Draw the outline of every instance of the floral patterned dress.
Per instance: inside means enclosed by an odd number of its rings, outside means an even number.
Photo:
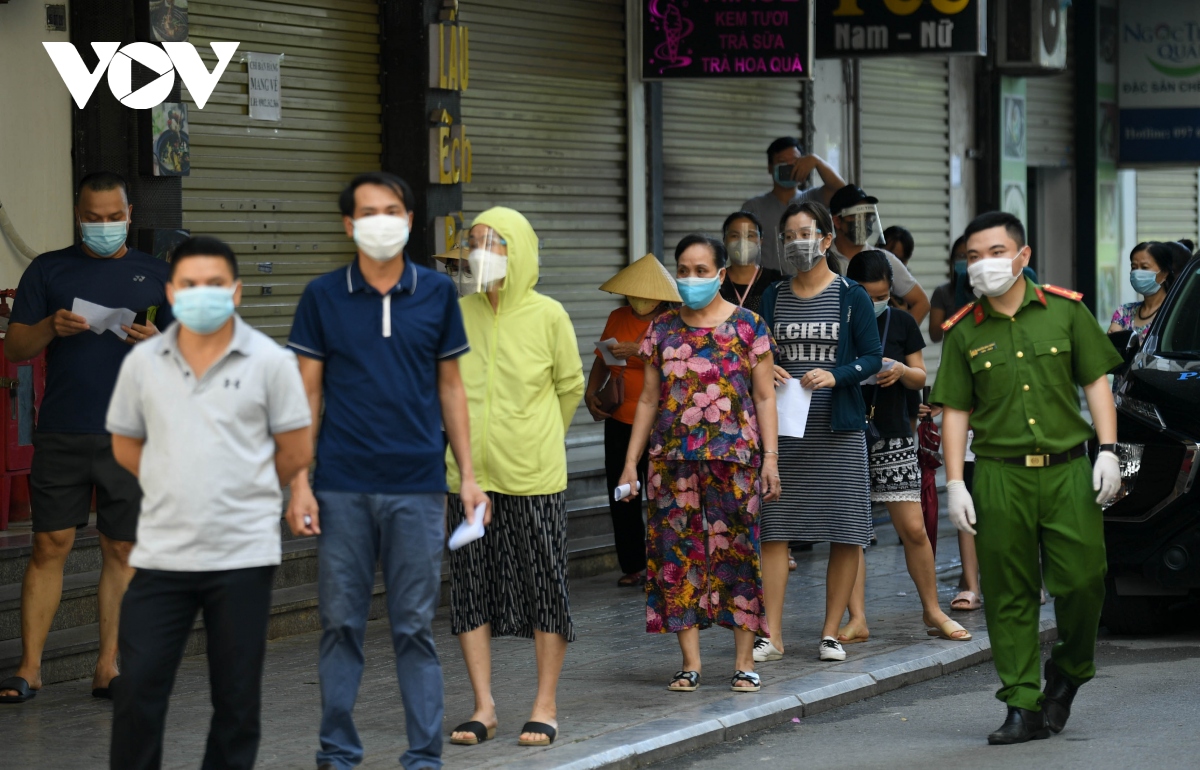
[[[664,633],[718,625],[766,634],[758,548],[759,532],[761,446],[752,393],[752,370],[774,346],[765,322],[754,313],[739,307],[724,323],[712,329],[686,326],[676,309],[657,317],[643,342],[641,357],[661,372],[660,413],[652,429],[649,452],[651,465],[647,488],[649,507],[647,527],[647,632]]]

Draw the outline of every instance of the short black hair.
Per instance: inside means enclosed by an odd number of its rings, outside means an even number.
[[[674,254],[677,262],[684,252],[693,245],[701,244],[709,247],[713,253],[715,266],[718,270],[726,267],[728,257],[725,246],[720,240],[704,234],[693,233],[686,236],[678,242]]]
[[[832,216],[828,208],[820,202],[812,200],[805,200],[800,202],[791,204],[785,211],[778,224],[778,230],[781,234],[788,220],[800,213],[807,213],[816,223],[822,238],[834,233],[834,228]]]
[[[127,203],[129,199],[129,192],[126,180],[120,175],[114,172],[106,171],[98,171],[86,174],[79,181],[76,191],[76,200],[77,202],[83,190],[87,189],[96,192],[100,192],[121,188]]]
[[[1026,245],[1026,233],[1025,228],[1020,219],[1011,213],[999,211],[994,211],[979,215],[968,225],[964,232],[964,237],[968,239],[974,234],[998,227],[1004,227],[1019,249]]]
[[[1133,248],[1130,253],[1130,260],[1138,253],[1144,251],[1149,254],[1161,271],[1167,272],[1167,277],[1163,285],[1169,289],[1193,256],[1181,242],[1162,242],[1150,241],[1140,243]]]
[[[729,228],[732,223],[740,219],[748,219],[756,226],[760,239],[763,234],[763,228],[760,220],[753,212],[742,210],[729,215],[724,222],[722,226],[722,236],[726,235]]]
[[[170,259],[170,280],[174,278],[177,265],[186,258],[199,256],[212,257],[221,257],[227,262],[235,282],[239,276],[238,262],[234,252],[230,246],[220,239],[210,236],[199,235],[190,237],[178,244],[172,252]]]
[[[363,173],[355,176],[339,196],[339,206],[342,216],[353,217],[355,209],[355,193],[358,187],[369,184],[382,186],[392,190],[400,199],[406,210],[411,212],[413,208],[414,195],[410,186],[403,178],[389,172],[378,171]]]
[[[895,241],[904,247],[904,251],[905,255],[902,261],[906,263],[913,257],[914,241],[912,234],[907,228],[897,225],[893,225],[884,230],[883,234],[885,243]]]
[[[776,154],[788,149],[795,148],[803,153],[799,140],[791,136],[786,136],[775,139],[769,146],[767,150],[767,158],[769,164],[773,160]]]
[[[861,252],[849,261],[846,277],[861,283],[871,283],[886,279],[890,287],[893,282],[893,271],[891,263],[883,251],[876,249],[869,249]]]
[[[1196,252],[1196,243],[1189,238],[1179,238],[1176,242],[1183,246],[1191,253]]]

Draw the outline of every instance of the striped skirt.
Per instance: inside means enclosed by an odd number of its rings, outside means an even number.
[[[805,438],[780,437],[778,462],[782,489],[780,500],[763,504],[761,519],[761,542],[792,541],[828,542],[868,546],[873,535],[866,441],[864,432],[830,432],[827,421],[822,427],[811,415]]]
[[[547,495],[513,496],[489,492],[493,507],[492,521],[483,537],[449,554],[451,593],[451,628],[454,635],[465,633],[490,623],[492,637],[509,636],[533,638],[535,631],[559,634],[569,641],[575,641],[575,631],[570,613],[567,571],[568,552],[567,548],[565,492]],[[453,531],[465,518],[460,497],[449,495],[448,531]]]

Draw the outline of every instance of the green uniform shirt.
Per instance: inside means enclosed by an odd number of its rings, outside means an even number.
[[[946,333],[939,370],[930,402],[971,413],[970,424],[975,433],[971,451],[982,457],[1013,457],[1029,454],[1054,454],[1064,452],[1095,436],[1093,428],[1081,415],[1077,386],[1091,384],[1123,361],[1077,293],[1068,298],[1055,293],[1065,290],[1042,287],[1025,278],[1025,296],[1016,314],[1011,317],[995,312],[985,296]]]

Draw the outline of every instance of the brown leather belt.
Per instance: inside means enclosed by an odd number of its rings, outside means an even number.
[[[1004,458],[987,457],[981,458],[1009,464],[1033,468],[1049,467],[1073,461],[1088,454],[1086,442],[1081,444],[1065,452],[1056,454],[1038,454]]]

